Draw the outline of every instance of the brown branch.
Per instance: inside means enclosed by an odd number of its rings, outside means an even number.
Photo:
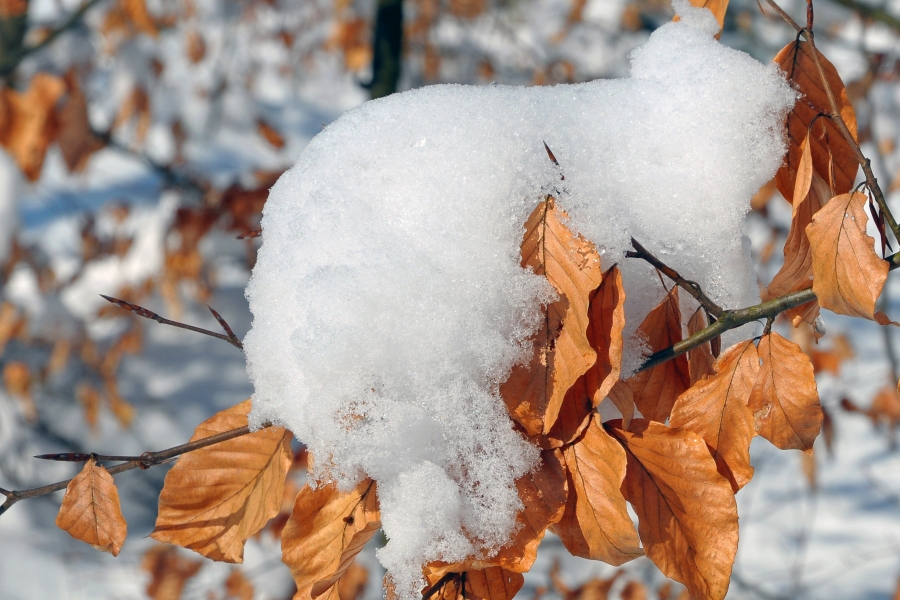
[[[895,238],[900,242],[900,228],[888,206],[883,193],[871,168],[870,160],[866,158],[843,119],[840,112],[834,93],[829,84],[814,41],[814,35],[812,31],[801,27],[773,0],[765,0],[799,35],[805,38],[810,48],[810,52],[828,99],[830,111],[828,115],[852,150],[865,175],[866,185],[872,193]]]
[[[626,257],[643,259],[665,275],[693,297],[711,314],[718,320],[725,311],[702,292],[700,285],[693,281],[685,279],[676,271],[662,262],[638,242],[633,238],[631,238],[631,243],[635,250],[625,252]]]
[[[99,460],[113,460],[128,459],[128,462],[109,468],[108,472],[113,475],[138,468],[145,469],[165,462],[180,455],[251,433],[249,426],[244,426],[239,428],[224,432],[157,452],[147,452],[138,457],[105,457],[101,455],[92,455]],[[0,494],[6,496],[6,500],[0,507],[0,515],[6,512],[12,505],[21,500],[46,495],[53,492],[65,489],[72,479],[30,489],[17,491],[11,491],[0,489]],[[39,458],[51,456],[67,456],[65,455],[43,455]],[[272,425],[267,423],[261,428],[266,428]],[[93,456],[87,453],[87,458]]]
[[[788,294],[753,306],[735,310],[724,310],[720,319],[695,334],[684,339],[670,347],[659,351],[649,356],[637,371],[638,372],[651,368],[687,352],[698,346],[719,336],[724,332],[761,319],[772,319],[779,314],[794,307],[816,300],[816,296],[810,288]],[[900,251],[887,258],[890,270],[900,269]]]
[[[198,327],[167,319],[147,309],[135,304],[126,301],[101,294],[104,299],[121,308],[129,311],[141,317],[153,320],[157,322],[179,328],[184,329],[226,341],[239,349],[243,350],[242,344],[222,317],[214,310],[210,307],[208,307],[216,319],[226,332],[226,334],[222,334]]]

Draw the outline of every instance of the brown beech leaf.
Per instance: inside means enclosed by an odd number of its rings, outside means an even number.
[[[776,187],[789,202],[794,200],[795,181],[801,161],[802,152],[801,145],[809,132],[813,172],[823,178],[835,195],[847,193],[852,189],[859,165],[854,152],[844,139],[835,124],[827,117],[817,117],[831,112],[827,96],[814,62],[811,49],[805,41],[792,41],[777,54],[774,61],[803,95],[787,116],[786,125],[789,140],[786,160],[776,175]],[[818,55],[830,87],[838,104],[839,112],[855,140],[857,125],[854,111],[848,99],[845,87],[833,65],[819,51]],[[811,129],[809,125],[815,120]]]
[[[0,145],[7,149],[27,178],[32,182],[37,180],[40,176],[46,151],[56,134],[57,128],[55,108],[57,102],[65,91],[66,87],[63,79],[40,71],[32,77],[27,90],[23,94],[8,88],[0,91],[6,115],[5,123],[0,128]]]
[[[488,567],[481,570],[469,570],[458,573],[454,572],[448,572],[444,574],[427,574],[425,578],[430,587],[423,593],[423,599],[444,600],[511,600],[524,585],[524,578],[522,574],[514,572],[498,567]]]
[[[626,462],[625,453],[620,444],[607,434],[597,418],[593,418],[582,436],[576,443],[566,446],[563,452],[567,468],[569,493],[565,511],[561,520],[552,527],[570,553],[576,556],[602,561],[617,566],[643,555],[639,539],[620,489],[625,476]]]
[[[588,314],[589,320],[586,334],[588,342],[598,355],[596,361],[566,392],[557,420],[542,441],[549,447],[558,447],[570,442],[580,435],[588,423],[593,410],[609,393],[619,379],[623,344],[622,333],[625,323],[624,305],[625,295],[620,272],[617,266],[613,266],[605,273],[599,287],[590,293]]]
[[[626,380],[634,394],[634,401],[643,416],[649,419],[663,423],[667,420],[677,397],[689,388],[690,380],[688,361],[684,355],[680,355],[674,359],[638,373]],[[656,352],[669,347],[682,339],[681,315],[677,287],[673,287],[661,303],[650,312],[639,327],[638,332],[647,340],[651,352]]]
[[[277,149],[280,149],[284,147],[286,143],[284,137],[273,127],[262,119],[257,121],[257,129],[261,137],[262,137],[272,146]]]
[[[567,391],[598,359],[587,338],[589,295],[601,282],[600,259],[593,244],[572,234],[564,224],[565,213],[558,209],[554,198],[548,197],[535,208],[525,225],[525,234],[521,248],[522,266],[546,277],[561,297],[543,308],[544,322],[533,340],[534,350],[531,362],[514,367],[507,381],[500,386],[500,391],[512,418],[522,425],[530,437],[548,433],[556,422]]]
[[[159,498],[159,512],[152,538],[187,548],[214,560],[242,563],[244,542],[262,528],[270,518],[278,514],[281,504],[285,478],[293,456],[290,447],[291,432],[279,427],[270,427],[247,435],[184,454],[166,476],[163,489]],[[251,402],[248,400],[218,413],[197,427],[190,441],[207,437],[247,425]]]
[[[630,430],[623,430],[619,421],[611,421],[606,424],[607,430],[624,445],[628,462],[622,491],[638,515],[640,537],[647,555],[665,575],[685,585],[693,597],[714,600],[721,600],[726,594],[738,542],[738,518],[735,498],[729,482],[720,475],[703,439],[692,431],[675,429],[643,419],[634,419]]]
[[[678,398],[672,411],[670,425],[674,428],[683,428],[699,434],[709,446],[721,474],[729,479],[735,492],[748,483],[753,474],[753,468],[750,464],[749,448],[754,432],[752,414],[747,404],[760,368],[757,350],[752,339],[729,347],[714,363],[714,375],[690,388]]]
[[[780,449],[799,449],[811,454],[814,442],[822,426],[823,414],[818,395],[813,366],[810,360],[800,347],[776,333],[772,333],[761,338],[758,350],[762,365],[749,400],[749,408],[753,415],[755,431]]]
[[[688,358],[690,377],[690,385],[692,386],[699,381],[714,373],[713,364],[715,361],[709,342],[706,342],[688,352]],[[688,336],[692,336],[708,326],[704,310],[699,307],[688,323]]]
[[[146,588],[146,595],[153,600],[180,600],[186,583],[190,579],[195,576],[204,564],[202,560],[192,560],[180,555],[178,549],[171,546],[160,544],[147,551],[142,558],[141,569],[149,573],[150,579]]]
[[[624,428],[628,428],[635,412],[635,404],[632,389],[624,382],[620,380],[613,387],[609,392],[608,397],[613,403],[623,416],[623,420]]]
[[[821,306],[836,313],[876,320],[875,305],[888,274],[889,265],[874,252],[874,239],[866,233],[867,216],[864,208],[866,196],[858,192],[835,197],[813,217],[812,223],[806,229],[810,244],[813,260],[813,289]]]
[[[64,161],[69,172],[80,172],[84,170],[90,157],[104,146],[103,142],[94,134],[88,118],[86,98],[78,82],[77,76],[73,72],[66,75],[66,80],[69,90],[67,97],[57,114],[59,129],[57,139]]]
[[[119,496],[113,478],[104,467],[96,464],[94,460],[90,459],[79,474],[68,484],[55,524],[74,538],[87,543],[100,550],[117,556],[126,538],[127,526],[121,512]]]
[[[335,584],[351,565],[356,555],[381,526],[376,486],[372,479],[366,479],[350,492],[342,493],[332,483],[313,490],[306,484],[297,496],[291,516],[282,534],[282,560],[290,569],[297,587],[296,599],[316,597],[327,593],[326,598],[337,600]]]
[[[364,567],[353,561],[344,575],[339,581],[337,585],[339,600],[358,600],[363,597],[368,580],[369,574],[368,570]]]
[[[767,288],[766,299],[771,299],[793,292],[810,288],[813,284],[813,260],[806,228],[812,222],[813,216],[830,200],[830,190],[826,182],[817,174],[812,174],[808,194],[794,203],[791,225],[784,247],[784,263]],[[798,316],[805,321],[812,323],[818,314],[818,303],[813,301],[794,308],[786,312],[787,316],[792,319]]]

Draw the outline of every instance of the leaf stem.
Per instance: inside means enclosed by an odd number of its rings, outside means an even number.
[[[144,469],[161,464],[180,455],[252,433],[248,425],[238,428],[156,452],[147,452],[137,457],[123,457],[76,453],[49,455],[42,455],[36,458],[45,458],[51,460],[85,461],[93,457],[97,460],[128,461],[110,468],[108,472],[113,475],[138,468]],[[12,505],[21,500],[46,495],[66,488],[71,479],[66,480],[31,489],[15,491],[9,491],[0,489],[0,493],[6,496],[6,500],[0,507],[0,515],[6,512]],[[272,425],[266,422],[260,429],[264,429]]]
[[[631,238],[631,243],[635,250],[625,252],[626,257],[643,259],[664,274],[693,297],[711,314],[717,319],[721,318],[725,311],[708,297],[702,290],[699,284],[693,281],[685,279],[676,271],[664,263],[633,238]]]

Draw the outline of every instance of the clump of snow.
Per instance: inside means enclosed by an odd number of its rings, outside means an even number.
[[[456,561],[472,554],[487,555],[510,538],[519,504],[514,480],[536,466],[538,451],[513,430],[497,391],[513,365],[527,355],[523,347],[539,321],[540,306],[555,297],[546,281],[519,266],[519,249],[526,217],[545,194],[554,192],[571,217],[571,226],[599,245],[605,268],[619,261],[629,299],[627,312],[632,330],[662,292],[658,281],[641,261],[623,259],[632,235],[726,306],[735,307],[759,299],[751,264],[740,235],[751,195],[775,173],[784,151],[781,122],[796,96],[775,69],[718,43],[712,14],[677,1],[681,22],[664,25],[633,56],[630,78],[548,88],[437,86],[384,98],[349,112],[311,141],[296,166],[274,185],[263,215],[264,242],[247,291],[255,323],[244,341],[254,392],[253,424],[269,420],[288,426],[316,456],[314,479],[333,479],[346,489],[366,475],[377,479],[388,545],[378,553],[403,599],[414,597],[422,585],[420,565],[432,560]],[[546,140],[563,166],[564,182],[543,149]]]

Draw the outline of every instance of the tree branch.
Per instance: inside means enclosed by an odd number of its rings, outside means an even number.
[[[895,238],[900,242],[900,228],[887,204],[883,193],[871,168],[869,159],[865,157],[842,117],[833,91],[828,83],[814,40],[814,35],[812,31],[801,27],[773,0],[766,0],[769,5],[800,35],[805,38],[811,50],[810,54],[814,62],[829,103],[829,116],[853,152],[865,175],[866,185],[872,193]]]
[[[684,279],[678,272],[665,264],[651,253],[632,237],[630,242],[636,251],[626,251],[625,256],[631,258],[639,258],[644,260],[660,271],[697,300],[705,309],[718,320],[725,311],[702,292],[700,285],[693,281]]]
[[[145,469],[165,462],[180,455],[245,435],[251,433],[249,425],[200,439],[157,452],[147,452],[138,457],[105,457],[101,455],[81,454],[69,454],[43,455],[36,458],[59,457],[79,457],[77,458],[48,458],[52,460],[87,460],[93,456],[99,460],[113,460],[128,459],[128,462],[109,468],[108,472],[113,475],[138,468]],[[0,515],[6,512],[12,505],[21,500],[46,495],[66,488],[71,479],[27,490],[11,491],[0,489],[0,494],[6,496],[6,500],[0,507]],[[262,429],[272,426],[268,423],[263,425]]]
[[[735,310],[724,310],[719,320],[693,335],[688,337],[668,348],[659,351],[649,356],[636,372],[640,372],[658,365],[681,355],[729,330],[763,318],[770,319],[785,311],[817,299],[811,288],[788,294],[753,306]],[[890,270],[900,269],[900,251],[887,258]]]
[[[208,306],[213,315],[226,332],[226,334],[222,334],[198,327],[167,319],[147,309],[135,304],[119,299],[100,294],[107,301],[125,310],[127,310],[141,317],[153,320],[157,322],[175,327],[184,329],[226,341],[241,350],[243,350],[242,344],[225,321],[215,310]]]
[[[77,10],[68,17],[60,26],[54,29],[43,39],[38,43],[32,46],[22,47],[1,63],[0,64],[0,76],[5,77],[11,74],[16,69],[23,59],[30,55],[43,49],[49,45],[61,34],[77,25],[88,11],[104,0],[89,0]]]

